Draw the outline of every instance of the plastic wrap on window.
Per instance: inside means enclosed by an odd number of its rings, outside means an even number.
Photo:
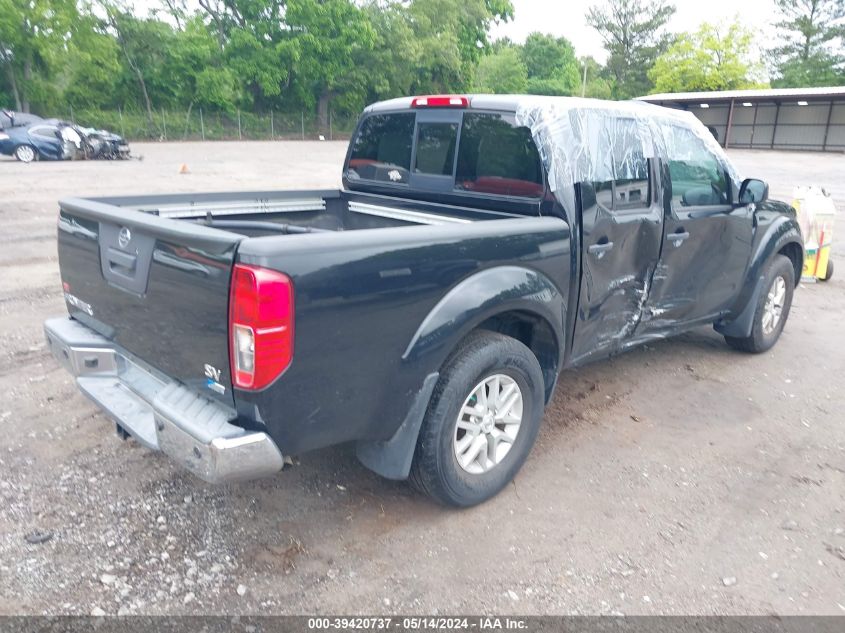
[[[550,188],[567,211],[575,207],[573,185],[577,183],[642,178],[646,159],[659,155],[670,156],[675,160],[694,159],[695,148],[690,146],[690,134],[701,140],[706,148],[718,157],[734,182],[739,183],[738,174],[709,130],[691,113],[635,101],[615,102],[569,97],[526,97],[516,108],[516,123],[530,129],[548,174]]]

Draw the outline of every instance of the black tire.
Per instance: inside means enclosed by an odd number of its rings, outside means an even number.
[[[826,271],[824,276],[820,277],[820,281],[827,281],[832,278],[833,274],[834,268],[833,260],[828,259]]]
[[[778,340],[788,318],[795,286],[795,274],[792,262],[789,258],[783,255],[775,255],[769,263],[765,271],[763,290],[759,298],[753,319],[753,325],[751,335],[747,337],[735,337],[725,336],[726,342],[732,347],[743,352],[754,353],[762,353],[771,348]],[[778,278],[782,278],[785,284],[785,293],[779,319],[771,331],[766,332],[763,323],[766,305],[768,300],[770,291]]]
[[[428,407],[417,442],[409,479],[416,489],[443,504],[461,507],[476,505],[496,495],[512,480],[526,459],[535,441],[544,410],[544,384],[541,368],[534,354],[522,343],[510,337],[487,331],[478,331],[471,334],[452,355],[444,366]],[[483,473],[470,473],[458,463],[454,442],[459,413],[466,400],[483,379],[500,374],[516,381],[522,396],[522,418],[511,447],[498,463]]]
[[[32,145],[22,144],[15,147],[14,155],[17,160],[24,163],[29,163],[38,159],[38,153]]]

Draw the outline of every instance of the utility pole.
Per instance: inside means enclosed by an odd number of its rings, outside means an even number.
[[[587,72],[587,67],[586,58],[583,62],[583,72],[582,85],[582,89],[581,98],[585,97],[586,88]]]

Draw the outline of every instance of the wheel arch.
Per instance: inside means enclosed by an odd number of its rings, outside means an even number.
[[[565,338],[563,330],[566,312],[565,298],[552,281],[541,272],[520,266],[501,266],[484,270],[462,281],[441,299],[419,326],[402,357],[404,361],[435,361],[432,370],[439,371],[462,341],[477,329],[495,331],[512,337],[526,345],[536,356],[543,372],[546,401],[551,397],[565,351]]]
[[[560,344],[553,328],[547,319],[535,313],[519,310],[511,310],[504,312],[500,312],[480,323],[467,333],[467,337],[477,330],[486,330],[496,332],[511,337],[525,345],[534,355],[540,365],[544,382],[544,393],[545,403],[549,402],[553,393],[560,368]]]
[[[799,285],[803,269],[804,257],[804,250],[803,245],[798,242],[793,241],[787,243],[781,247],[777,254],[784,255],[789,258],[792,263],[795,274],[794,283],[795,288]]]
[[[754,313],[762,288],[765,270],[775,256],[784,255],[789,259],[795,272],[794,285],[798,285],[803,267],[804,247],[799,225],[794,218],[778,214],[775,220],[768,224],[755,242],[743,285],[730,314],[713,325],[716,331],[726,336],[737,337],[745,337],[750,335],[753,324]]]

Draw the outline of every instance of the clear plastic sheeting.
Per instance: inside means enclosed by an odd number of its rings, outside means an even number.
[[[694,159],[696,148],[690,145],[690,133],[702,141],[707,149],[717,157],[736,184],[740,182],[738,174],[709,130],[689,112],[660,107],[641,102],[613,102],[582,98],[529,96],[521,100],[516,109],[516,123],[530,129],[548,174],[550,187],[567,210],[573,208],[574,184],[581,182],[599,182],[641,178],[649,158],[657,156],[671,156],[673,160]]]

